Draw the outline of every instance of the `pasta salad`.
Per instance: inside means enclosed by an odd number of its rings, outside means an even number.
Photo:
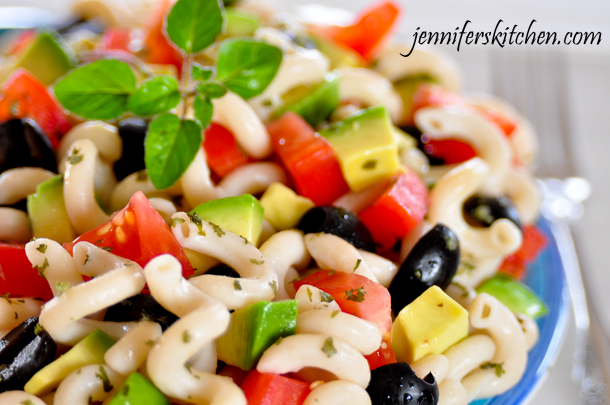
[[[402,10],[392,0],[383,0],[361,11],[349,26],[319,26],[249,1],[163,0],[120,9],[97,0],[82,0],[73,7],[78,20],[65,26],[22,32],[5,41],[0,76],[0,295],[0,404],[253,404],[461,404],[502,394],[519,382],[526,368],[528,353],[539,337],[536,319],[546,314],[547,306],[519,281],[546,241],[535,224],[540,201],[529,166],[536,156],[536,138],[528,121],[505,102],[490,96],[467,97],[460,94],[460,76],[452,61],[433,50],[416,49],[405,59],[411,47],[388,42]]]

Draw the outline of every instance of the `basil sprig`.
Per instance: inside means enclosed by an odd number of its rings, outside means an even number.
[[[130,64],[114,59],[100,60],[77,67],[55,84],[54,91],[59,102],[72,113],[86,119],[117,120],[127,113],[143,117],[153,117],[145,142],[145,162],[149,177],[157,189],[169,187],[177,181],[187,169],[201,146],[203,132],[210,124],[213,114],[212,99],[224,96],[229,90],[246,99],[261,94],[276,74],[282,59],[282,51],[275,46],[250,38],[225,40],[219,47],[219,55],[215,67],[204,67],[192,62],[192,57],[214,43],[226,25],[223,4],[217,0],[178,0],[166,17],[166,35],[173,44],[185,53],[185,64],[184,75],[190,75],[182,83],[190,83],[189,88],[180,85],[176,78],[168,75],[150,77],[138,84],[137,76]],[[195,120],[189,120],[172,112],[179,104],[181,100],[184,105],[183,112],[192,104]]]

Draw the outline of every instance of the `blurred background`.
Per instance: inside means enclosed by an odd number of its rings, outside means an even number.
[[[586,286],[602,325],[597,331],[610,331],[610,267],[607,256],[610,246],[610,210],[608,206],[610,199],[610,84],[610,0],[582,0],[577,2],[564,0],[513,0],[509,1],[489,0],[396,0],[402,5],[404,13],[396,37],[397,41],[410,42],[417,26],[426,31],[453,31],[470,19],[469,29],[475,31],[492,31],[499,19],[508,27],[518,23],[518,31],[526,30],[532,19],[537,20],[534,31],[555,31],[560,39],[567,32],[600,32],[602,39],[600,45],[554,45],[552,52],[559,55],[562,62],[561,83],[553,85],[561,88],[567,107],[560,115],[569,138],[563,144],[572,156],[575,174],[588,180],[592,191],[590,196],[584,203],[582,218],[572,226]],[[500,48],[496,46],[462,45],[459,52],[452,46],[443,47],[444,51],[457,62],[463,73],[463,89],[469,92],[497,92],[498,66],[524,54],[547,52],[546,47],[527,45]],[[530,403],[543,404],[574,404],[583,403],[579,397],[580,386],[571,380],[575,341],[574,322],[571,318],[567,337],[559,357],[547,380]],[[71,0],[0,0],[0,6],[29,6],[41,8],[61,17],[69,17]],[[326,0],[323,5],[357,11],[372,2],[364,0]],[[270,4],[279,9],[294,11],[311,0],[269,0]],[[559,136],[557,127],[538,127],[544,142]],[[9,14],[1,12],[0,21],[15,21]],[[541,151],[546,155],[556,153],[541,143]],[[535,112],[524,110],[527,117]],[[565,159],[562,154],[557,154],[556,159]],[[543,70],[537,79],[544,80]],[[555,176],[562,177],[567,173],[556,173]],[[608,353],[596,353],[600,357]]]

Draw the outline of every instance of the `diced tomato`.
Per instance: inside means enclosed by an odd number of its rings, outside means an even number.
[[[514,253],[507,256],[501,265],[499,271],[512,276],[517,279],[520,280],[525,277],[528,265],[535,260],[540,251],[544,248],[547,243],[547,239],[543,232],[534,225],[527,225],[523,227],[523,242],[520,248]]]
[[[210,168],[215,175],[221,178],[238,167],[242,166],[248,162],[248,157],[239,146],[235,138],[231,132],[221,125],[213,122],[206,130],[203,142],[203,146],[206,153],[207,161]]]
[[[274,150],[289,174],[299,194],[312,200],[315,204],[320,205],[330,204],[339,197],[349,191],[349,187],[345,181],[338,161],[331,146],[323,137],[319,136],[307,122],[296,113],[288,112],[279,119],[271,123],[267,127]]]
[[[445,164],[452,164],[461,163],[477,156],[477,153],[469,143],[455,139],[432,139],[424,134],[422,136],[422,140],[424,144],[424,150],[426,154],[433,157],[442,159]]]
[[[363,276],[330,270],[321,270],[293,283],[296,289],[305,284],[314,286],[324,291],[333,297],[343,312],[349,313],[366,320],[373,322],[381,331],[383,339],[380,349],[371,355],[365,356],[369,362],[371,369],[390,363],[397,362],[391,345],[391,330],[392,326],[391,311],[391,298],[387,289],[381,285]]]
[[[109,27],[104,33],[101,39],[100,44],[102,49],[107,50],[119,50],[123,51],[130,52],[129,45],[131,41],[131,30],[127,28],[123,27]]]
[[[396,244],[397,240],[402,238],[416,226],[423,218],[427,211],[428,201],[428,189],[421,179],[413,172],[407,169],[404,173],[399,176],[372,205],[362,210],[359,214],[361,220],[369,230],[375,242],[381,246],[382,250],[389,250]]]
[[[43,83],[25,69],[18,69],[4,84],[1,89],[2,95],[0,99],[0,123],[15,118],[30,118],[36,121],[50,141],[54,148],[58,148],[61,137],[72,127],[67,117],[54,98]]]
[[[171,254],[181,262],[183,269],[183,277],[190,277],[193,273],[193,269],[184,251],[161,216],[152,206],[142,192],[138,191],[132,197],[128,205],[120,211],[107,223],[82,235],[72,242],[64,244],[64,248],[72,254],[75,243],[86,241],[101,247],[107,248],[114,254],[134,261],[143,267],[154,257],[166,253]]]
[[[148,31],[145,42],[147,53],[146,62],[154,64],[164,64],[176,66],[179,76],[182,72],[182,68],[183,56],[180,51],[171,44],[164,33],[164,23],[166,14],[175,1],[172,0],[161,1],[148,26]]]
[[[54,297],[48,282],[44,278],[39,275],[37,269],[33,268],[25,252],[25,245],[0,242],[0,294],[3,295],[8,293],[10,296],[33,297],[41,298],[47,301]]]
[[[381,44],[390,37],[389,33],[392,31],[394,24],[397,20],[400,13],[400,7],[397,3],[387,0],[383,0],[360,12],[352,25],[346,26],[333,26],[317,27],[313,29],[313,32],[329,39],[338,44],[354,50],[361,55],[369,62],[376,56],[376,52]]]
[[[275,374],[264,374],[252,369],[248,374],[241,387],[245,394],[249,405],[301,405],[310,393],[309,384],[301,381]]]
[[[217,374],[231,378],[236,385],[241,386],[243,382],[249,373],[249,371],[244,370],[238,367],[230,365],[225,365]]]

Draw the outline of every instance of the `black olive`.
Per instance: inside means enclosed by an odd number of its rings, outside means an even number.
[[[57,345],[48,333],[40,328],[37,334],[38,317],[31,317],[12,330],[0,340],[0,392],[11,390],[23,390],[24,386],[31,378],[37,372],[55,359],[57,349]]]
[[[495,220],[502,218],[508,219],[515,223],[521,230],[522,228],[518,213],[509,198],[503,196],[489,197],[474,195],[465,201],[463,208],[463,216],[467,223],[475,227],[490,227]]]
[[[366,227],[360,220],[357,215],[343,208],[328,206],[321,206],[310,209],[301,219],[297,227],[305,233],[314,233],[323,232],[335,235],[347,241],[357,248],[373,252],[375,252],[375,244],[369,231]]]
[[[218,275],[225,276],[233,278],[241,278],[241,277],[237,271],[236,271],[231,267],[223,263],[212,268],[205,272],[205,274],[212,275]]]
[[[137,321],[147,319],[159,323],[164,331],[176,321],[178,317],[161,306],[152,296],[145,294],[139,294],[126,299],[108,308],[103,321],[120,322],[124,322]]]
[[[459,242],[457,237],[446,225],[438,224],[418,241],[402,264],[389,289],[391,295],[392,309],[397,314],[430,287],[436,285],[443,289],[449,285],[457,270],[460,258]]]
[[[417,148],[423,152],[427,157],[431,166],[437,166],[444,165],[445,161],[441,158],[436,157],[429,154],[426,149],[426,144],[423,139],[425,136],[417,127],[413,126],[402,126],[399,128],[407,133],[417,140]]]
[[[399,362],[398,363],[386,364],[371,371],[371,379],[366,389],[371,399],[372,405],[436,405],[439,400],[439,391],[434,376],[430,373],[422,379],[418,378],[415,373],[407,363]]]
[[[145,169],[144,152],[144,143],[148,127],[148,123],[141,119],[131,118],[120,121],[118,125],[118,130],[123,142],[123,152],[121,157],[114,165],[114,170],[118,181],[122,180],[130,174]]]
[[[50,142],[44,133],[34,121],[29,119],[13,119],[0,124],[0,173],[10,169],[24,166],[31,167],[39,167],[53,172],[57,172],[57,167],[55,154]]]

